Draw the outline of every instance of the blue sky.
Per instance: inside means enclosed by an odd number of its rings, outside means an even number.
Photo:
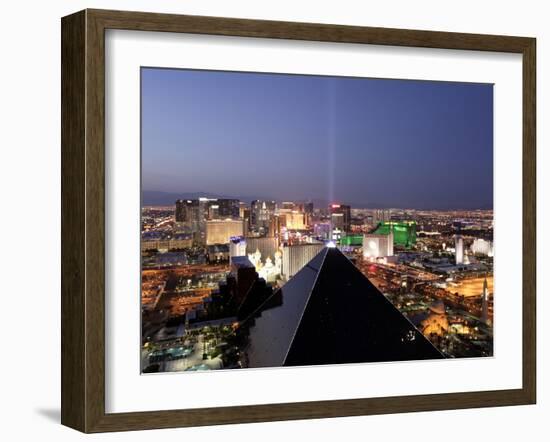
[[[203,192],[233,196],[251,195],[280,200],[322,199],[356,204],[414,208],[463,208],[492,207],[493,179],[493,86],[482,84],[248,73],[142,68],[142,190],[178,193]]]

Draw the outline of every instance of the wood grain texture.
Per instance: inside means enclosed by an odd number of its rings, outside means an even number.
[[[536,403],[536,251],[537,247],[536,238],[536,40],[531,38],[523,51],[523,204],[523,340],[523,388],[531,403]]]
[[[86,10],[86,101],[87,105],[86,122],[86,268],[86,290],[87,294],[86,313],[87,326],[86,331],[86,376],[87,398],[86,431],[89,431],[99,423],[105,414],[105,238],[105,73],[104,28],[99,20],[93,19],[93,14]]]
[[[62,423],[85,432],[113,431],[347,416],[509,405],[532,404],[536,399],[535,302],[536,239],[535,74],[535,40],[531,38],[344,26],[114,11],[86,10],[62,19],[62,342]],[[523,251],[523,388],[511,390],[409,396],[198,409],[109,414],[105,413],[105,188],[105,78],[104,33],[106,29],[119,29],[335,42],[521,53],[523,57]]]
[[[61,92],[62,110],[62,127],[61,188],[62,192],[61,209],[62,253],[61,273],[62,285],[61,318],[62,322],[61,345],[62,402],[61,413],[61,420],[63,424],[80,429],[85,427],[85,407],[87,402],[85,396],[85,303],[86,291],[84,286],[85,280],[85,239],[84,235],[85,199],[84,187],[85,169],[85,75],[85,56],[83,50],[85,38],[85,12],[80,12],[64,18],[62,29],[62,88]]]
[[[385,28],[275,21],[196,16],[120,11],[88,10],[94,18],[101,21],[106,29],[120,29],[236,36],[300,40],[385,45],[487,51],[512,52],[521,53],[530,39],[523,37],[472,34]]]

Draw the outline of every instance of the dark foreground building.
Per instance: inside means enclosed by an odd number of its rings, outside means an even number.
[[[282,288],[274,293],[243,325],[248,326],[248,341],[244,357],[244,366],[251,367],[293,366],[350,363],[438,359],[444,357],[337,248],[324,248]]]

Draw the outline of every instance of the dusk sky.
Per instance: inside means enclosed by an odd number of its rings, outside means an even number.
[[[361,205],[409,208],[491,208],[493,197],[493,85],[482,84],[246,73],[142,68],[142,190],[176,193],[204,192],[218,195],[286,200],[322,200]]]

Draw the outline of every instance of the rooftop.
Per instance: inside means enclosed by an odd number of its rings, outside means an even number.
[[[237,268],[255,268],[247,256],[232,256],[231,261],[232,265],[236,267]]]
[[[250,367],[290,366],[431,359],[438,359],[444,357],[385,296],[336,248],[324,248],[284,286],[273,294],[257,312],[248,319],[249,331],[249,342],[247,353]]]

